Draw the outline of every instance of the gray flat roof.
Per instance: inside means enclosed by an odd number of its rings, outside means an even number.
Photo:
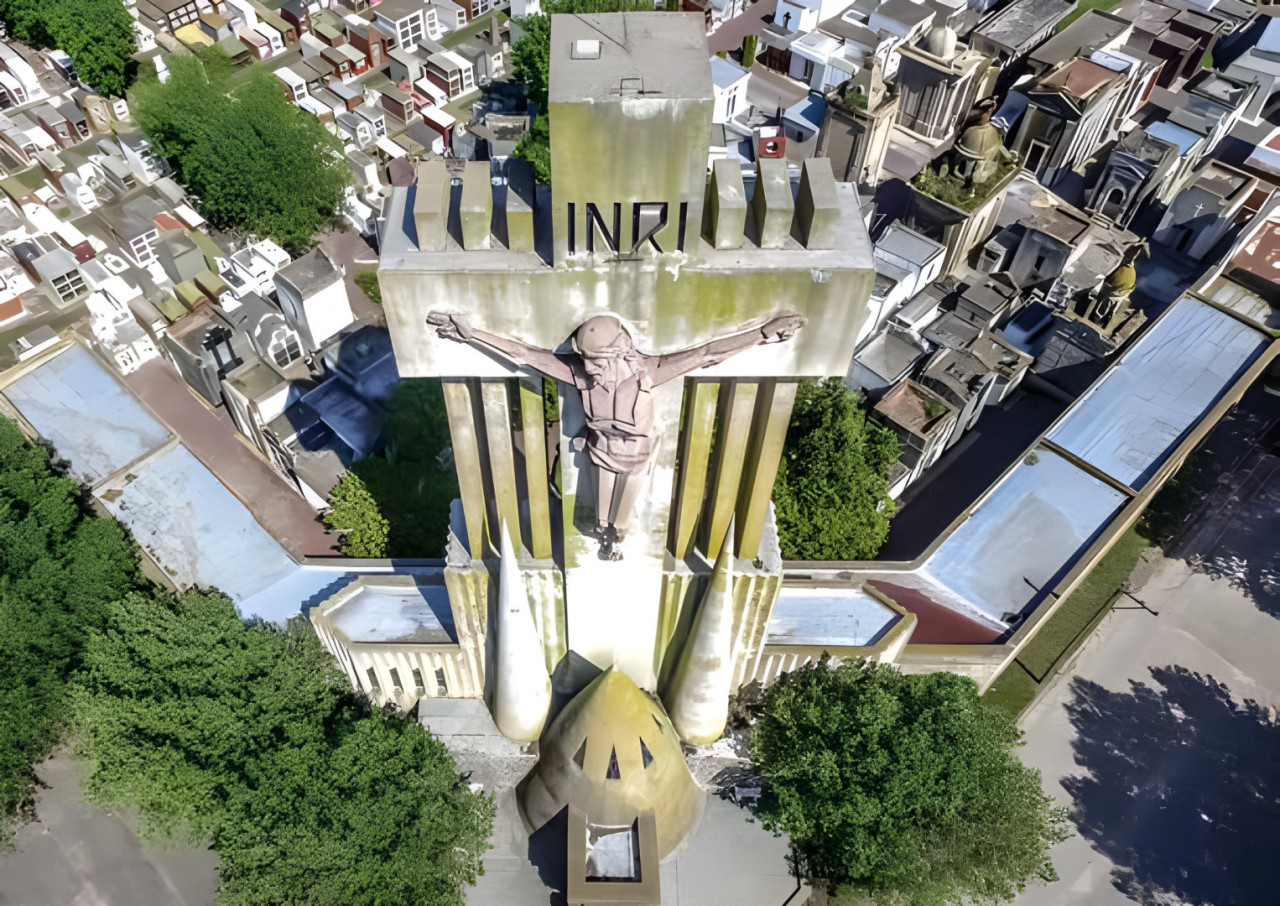
[[[552,16],[549,92],[550,103],[590,100],[611,100],[621,98],[620,88],[645,99],[669,98],[696,99],[713,97],[712,82],[704,20],[698,13],[674,13],[624,12],[599,14],[560,14]],[[574,50],[598,47],[598,55],[591,59]]]
[[[873,644],[901,618],[899,614],[864,590],[806,588],[784,587],[776,603],[768,626],[765,645],[864,646]]]
[[[427,644],[456,642],[447,589],[444,585],[425,586],[394,583],[381,584],[375,580],[359,588],[328,615],[333,624],[353,642],[390,642]]]
[[[289,576],[299,568],[283,549],[257,522],[241,502],[183,446],[179,445],[146,464],[132,481],[122,482],[117,494],[98,494],[105,507],[128,528],[135,539],[167,568],[178,585],[218,588],[239,602]],[[299,612],[299,600],[280,603],[285,616]],[[278,614],[261,613],[265,618],[280,618]]]
[[[730,60],[716,56],[709,59],[713,81],[717,88],[728,88],[749,76],[748,71]]]
[[[1021,49],[1023,44],[1042,31],[1048,23],[1064,19],[1076,6],[1075,0],[1017,0],[1014,3],[995,13],[977,27],[975,32],[990,40],[1014,49]]]
[[[1117,16],[1095,9],[1090,9],[1064,29],[1030,52],[1029,57],[1032,61],[1052,67],[1075,57],[1083,48],[1100,46],[1114,38],[1132,24]]]
[[[922,566],[922,570],[992,619],[1001,620],[1005,614],[1022,613],[1028,606],[1038,604],[1127,499],[1126,495],[1084,471],[1057,454],[1042,447],[1018,464],[977,506],[969,517]]]
[[[875,244],[875,248],[898,256],[908,261],[919,264],[925,264],[946,250],[944,246],[900,224],[894,224],[888,228],[879,241]]]
[[[1227,314],[1191,298],[1184,298],[1134,345],[1100,381],[1096,383],[1047,436],[1052,441],[1129,487],[1141,490],[1186,431],[1193,426],[1268,344],[1263,335]]]
[[[147,413],[143,408],[88,351],[77,344],[4,388],[4,395],[41,436],[53,444],[59,455],[68,460],[73,475],[91,486],[169,440],[169,432]]]

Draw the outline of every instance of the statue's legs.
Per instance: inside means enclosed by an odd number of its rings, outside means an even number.
[[[646,476],[643,472],[642,474],[624,474],[616,476],[612,507],[609,520],[616,530],[619,538],[623,536],[629,522],[635,504]]]
[[[610,522],[613,509],[613,501],[617,480],[620,476],[615,473],[595,465],[596,479],[596,495],[597,529],[602,533],[607,529]]]

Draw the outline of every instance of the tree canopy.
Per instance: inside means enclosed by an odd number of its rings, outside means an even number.
[[[322,518],[328,530],[343,532],[339,548],[346,556],[361,558],[381,558],[387,556],[388,523],[375,499],[370,493],[364,481],[355,472],[348,472],[332,490],[328,501],[330,508]]]
[[[389,418],[388,447],[384,454],[358,460],[330,497],[331,510],[324,518],[329,529],[350,529],[343,550],[351,556],[390,557],[437,557],[446,542],[451,502],[459,495],[456,474],[447,454],[451,441],[441,385],[438,379],[406,379],[397,384],[386,404]]]
[[[91,798],[104,805],[138,807],[147,833],[210,841],[219,854],[220,905],[381,904],[463,906],[462,887],[477,877],[494,813],[491,799],[469,791],[446,748],[415,721],[388,717],[351,689],[302,617],[285,629],[241,621],[230,601],[219,594],[191,592],[180,596],[133,594],[109,608],[106,628],[90,636],[76,701],[79,750],[95,767],[85,786]]]
[[[751,735],[751,753],[757,767],[770,782],[759,813],[766,827],[789,835],[804,876],[874,898],[882,906],[944,906],[955,903],[993,904],[1010,899],[1029,883],[1056,880],[1048,855],[1049,847],[1067,837],[1068,817],[1041,789],[1039,772],[1024,766],[1013,752],[1022,737],[1009,714],[980,700],[973,680],[945,672],[906,676],[891,666],[854,661],[832,668],[826,658],[785,676],[767,692],[764,713]]]
[[[340,143],[317,118],[288,103],[277,80],[269,71],[256,67],[237,72],[210,57],[207,64],[193,57],[174,55],[169,58],[169,81],[139,85],[132,96],[137,120],[158,151],[171,161],[179,181],[199,199],[202,214],[218,228],[239,230],[266,237],[295,252],[311,247],[315,235],[332,220],[352,177]]]
[[[67,715],[67,679],[80,665],[85,632],[105,621],[107,604],[140,585],[136,553],[129,539],[114,521],[91,516],[77,482],[65,476],[46,450],[28,443],[11,422],[0,419],[0,844],[11,835],[18,821],[31,816],[36,785],[32,764],[44,758],[59,741]]]
[[[893,432],[868,420],[858,394],[834,378],[819,382],[805,382],[799,388],[773,493],[777,523],[784,558],[796,560],[871,560],[887,538],[894,505],[888,494],[887,475],[899,456],[899,445]]]
[[[34,46],[61,49],[73,58],[80,80],[103,94],[122,96],[136,77],[137,65],[132,58],[137,49],[133,20],[124,4],[118,0],[0,0],[0,17],[5,21],[10,33],[23,42]]]

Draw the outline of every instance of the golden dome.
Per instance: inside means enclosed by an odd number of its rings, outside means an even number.
[[[1130,294],[1136,286],[1136,271],[1132,263],[1121,263],[1106,279],[1104,283],[1104,289],[1109,295]]]
[[[535,831],[570,804],[584,812],[589,824],[599,826],[628,826],[640,815],[651,811],[655,818],[659,858],[664,858],[697,826],[707,797],[689,772],[676,732],[662,708],[621,671],[607,670],[567,703],[543,736],[537,765],[521,786],[520,797],[526,820]]]

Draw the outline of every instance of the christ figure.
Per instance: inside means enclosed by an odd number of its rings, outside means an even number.
[[[586,451],[595,468],[596,524],[603,559],[621,559],[617,546],[625,534],[629,519],[656,448],[653,388],[698,369],[715,365],[738,353],[757,345],[787,341],[806,321],[793,313],[776,316],[760,327],[742,331],[697,346],[667,354],[655,355],[639,352],[626,326],[615,316],[598,314],[577,327],[570,340],[571,352],[565,355],[475,329],[462,316],[433,311],[427,319],[439,336],[497,354],[518,365],[531,367],[554,379],[576,386],[586,415],[586,431],[572,441],[575,450]]]

